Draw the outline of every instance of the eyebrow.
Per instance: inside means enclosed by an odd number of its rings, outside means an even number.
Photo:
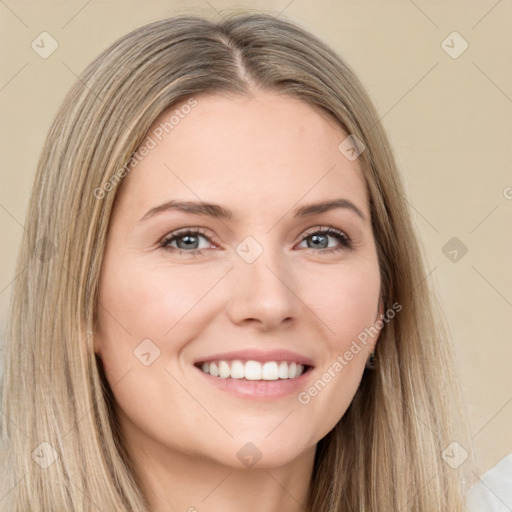
[[[195,215],[209,216],[217,219],[226,220],[232,220],[235,216],[233,212],[219,205],[200,201],[187,201],[171,200],[152,208],[138,221],[143,221],[163,212],[172,211],[178,211]],[[315,215],[339,208],[347,209],[357,214],[361,219],[366,220],[366,216],[354,203],[347,199],[341,198],[305,205],[293,210],[294,217],[305,217]]]

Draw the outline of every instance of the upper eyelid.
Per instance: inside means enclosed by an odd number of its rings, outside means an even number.
[[[350,238],[350,237],[345,230],[333,227],[334,226],[328,226],[322,225],[324,226],[320,226],[309,228],[305,231],[303,236],[316,233],[317,232],[327,231],[332,230],[336,232],[339,232],[344,235],[348,238]]]

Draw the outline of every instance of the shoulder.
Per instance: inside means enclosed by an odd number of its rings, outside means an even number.
[[[510,453],[494,467],[485,473],[475,485],[470,490],[468,494],[468,512],[510,512],[512,509],[512,453]]]

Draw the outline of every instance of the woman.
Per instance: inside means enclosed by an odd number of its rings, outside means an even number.
[[[413,230],[397,168],[376,111],[354,73],[331,49],[297,25],[264,14],[236,15],[217,23],[187,15],[145,25],[120,39],[88,66],[58,112],[44,147],[29,208],[13,298],[4,377],[2,426],[7,466],[2,506],[9,511],[161,510],[456,511],[464,510],[462,476],[469,452],[450,347],[428,286],[419,244]]]

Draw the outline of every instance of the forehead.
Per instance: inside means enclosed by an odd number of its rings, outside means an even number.
[[[307,203],[322,199],[349,196],[363,212],[368,213],[366,185],[358,161],[350,161],[337,147],[348,136],[335,120],[320,110],[298,99],[272,92],[259,92],[250,97],[235,95],[205,94],[194,97],[195,103],[183,101],[162,113],[149,130],[145,143],[151,148],[124,180],[121,196],[129,196],[132,209],[148,208],[171,198],[209,201],[226,205],[233,211],[261,212],[262,208],[289,208],[302,202]]]

